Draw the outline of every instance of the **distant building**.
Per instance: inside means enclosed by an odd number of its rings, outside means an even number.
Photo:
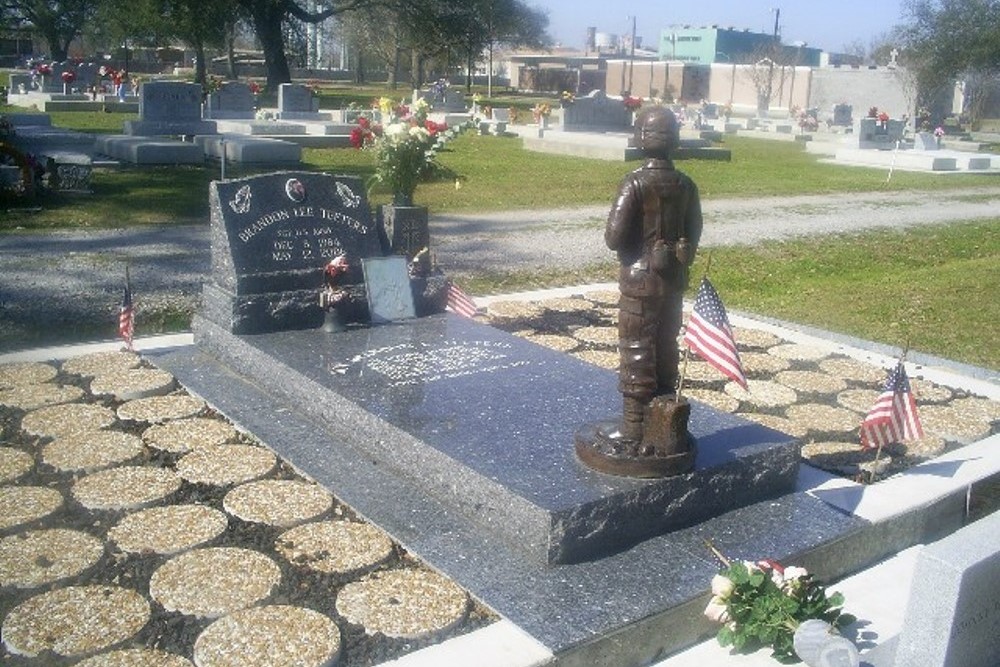
[[[659,55],[661,60],[670,60],[693,64],[732,63],[752,63],[759,53],[775,44],[779,38],[769,34],[713,26],[707,27],[671,26],[661,32]],[[812,47],[779,45],[781,62],[792,65],[819,66],[822,50]]]

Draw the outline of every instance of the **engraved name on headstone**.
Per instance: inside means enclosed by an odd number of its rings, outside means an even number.
[[[141,120],[174,122],[183,121],[201,121],[202,88],[199,84],[177,81],[154,81],[145,82],[140,90],[139,115]]]

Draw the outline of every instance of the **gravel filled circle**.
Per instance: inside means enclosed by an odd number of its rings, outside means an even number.
[[[865,414],[873,407],[881,392],[871,389],[848,389],[838,393],[836,399],[839,406],[864,414]]]
[[[224,486],[242,483],[264,476],[273,469],[277,462],[276,456],[271,452],[261,447],[246,445],[219,445],[215,447],[200,449],[186,454],[179,459],[176,466],[178,474],[188,482]]]
[[[735,340],[740,347],[761,348],[765,349],[783,343],[783,339],[773,333],[758,329],[743,327],[733,327],[733,336]]]
[[[288,527],[314,518],[330,509],[333,503],[332,495],[320,486],[307,482],[292,480],[262,480],[244,484],[229,491],[224,498],[223,506],[227,512],[246,521],[280,527]]]
[[[581,311],[585,312],[590,310],[594,307],[591,302],[579,297],[564,297],[560,298],[554,298],[541,301],[539,305],[545,309],[550,311],[562,313],[576,313]]]
[[[336,597],[336,610],[351,623],[363,626],[368,634],[380,633],[389,637],[414,639],[445,630],[459,623],[464,619],[469,603],[467,594],[452,582],[439,574],[425,570],[405,569],[374,573],[361,581],[346,584]]]
[[[766,427],[779,431],[795,438],[804,438],[807,434],[807,430],[803,426],[784,417],[769,414],[757,413],[737,413],[738,416]]]
[[[613,370],[617,369],[620,362],[620,357],[618,353],[604,350],[583,350],[571,353],[574,357],[598,367]]]
[[[181,656],[156,649],[142,648],[131,648],[111,652],[94,656],[76,664],[75,667],[194,667],[194,663]]]
[[[796,402],[798,397],[795,391],[790,388],[772,381],[748,379],[747,384],[749,390],[745,390],[735,382],[729,381],[724,388],[725,393],[737,399],[759,407],[787,407]]]
[[[679,370],[683,369],[685,378],[685,382],[716,382],[727,378],[720,371],[708,363],[697,359],[692,353],[689,357],[685,367],[684,362],[682,357],[681,365]]]
[[[863,418],[853,411],[842,408],[813,403],[793,405],[787,409],[787,415],[788,419],[798,424],[807,430],[825,432],[846,432],[857,431],[860,427]]]
[[[992,430],[991,422],[983,416],[982,412],[972,404],[960,404],[956,405],[927,405],[919,407],[918,412],[925,433],[936,435],[966,443],[976,441],[989,436]]]
[[[61,367],[64,372],[87,377],[93,377],[105,374],[140,367],[140,356],[134,352],[122,351],[108,351],[88,354],[65,360]]]
[[[137,368],[125,370],[114,371],[96,376],[90,384],[90,391],[95,395],[113,396],[116,400],[127,401],[166,394],[174,389],[175,379],[171,373],[158,369]]]
[[[214,621],[199,636],[194,645],[194,660],[197,667],[244,667],[248,665],[266,665],[270,667],[322,667],[335,664],[341,649],[340,630],[334,621],[319,612],[304,608],[285,605],[271,605],[240,610]]]
[[[0,586],[11,586],[19,588],[32,588],[77,575],[96,563],[104,553],[104,545],[101,540],[81,531],[57,528],[24,532],[0,539]]]
[[[527,340],[542,346],[562,352],[568,352],[574,349],[580,345],[579,341],[570,336],[566,336],[553,334],[539,334],[528,337]]]
[[[920,378],[911,378],[910,381],[912,391],[916,400],[919,402],[942,403],[948,401],[952,398],[953,394],[952,390],[948,388]]]
[[[683,392],[685,396],[691,399],[708,405],[720,411],[732,413],[738,409],[739,405],[739,401],[732,397],[717,391],[702,389],[685,389]]]
[[[84,395],[83,390],[74,385],[39,384],[21,385],[0,391],[0,405],[26,410],[32,410],[48,406],[55,406],[80,400]]]
[[[573,332],[573,337],[582,342],[598,346],[612,347],[617,346],[619,339],[617,327],[607,326],[587,326],[579,328]]]
[[[779,357],[793,361],[818,361],[827,357],[831,354],[828,351],[820,347],[802,344],[790,343],[786,343],[769,348],[769,353]]]
[[[34,657],[43,651],[49,650],[61,656],[77,656],[99,650],[130,638],[140,631],[150,618],[150,606],[143,597],[135,591],[111,585],[93,585],[68,587],[47,592],[28,599],[14,608],[3,621],[2,630],[3,642],[11,653]]]
[[[34,458],[28,453],[20,449],[9,447],[0,447],[0,484],[10,482],[15,480],[29,472],[34,467]]]
[[[789,370],[779,372],[775,375],[774,381],[792,388],[799,392],[808,393],[822,393],[831,394],[847,389],[847,384],[843,379],[824,373],[812,371],[802,371]]]
[[[0,486],[0,507],[5,508],[0,514],[0,530],[11,528],[45,517],[62,507],[64,500],[60,492],[51,488],[36,486]]]
[[[86,404],[68,404],[40,408],[26,414],[21,421],[21,429],[32,436],[58,438],[70,436],[78,433],[106,428],[115,422],[115,414],[109,409],[100,405]]]
[[[108,539],[115,543],[122,551],[133,553],[154,553],[170,555],[186,550],[211,540],[223,533],[228,528],[228,519],[223,512],[201,505],[172,505],[147,509],[123,517],[108,533]]]
[[[791,366],[791,361],[762,352],[741,352],[740,357],[744,370],[745,374],[771,374],[786,370]]]
[[[123,466],[93,473],[80,478],[73,486],[71,492],[75,500],[88,509],[97,510],[116,510],[136,508],[161,500],[179,489],[182,483],[180,478],[170,469],[136,466]]]
[[[41,461],[60,471],[93,471],[120,464],[140,456],[145,449],[140,437],[117,431],[102,430],[96,431],[81,432],[62,437],[47,444],[41,450]]]
[[[868,383],[878,385],[885,382],[887,374],[885,370],[880,367],[849,358],[835,357],[821,360],[818,365],[823,372],[852,381]]]
[[[185,418],[194,417],[204,409],[206,405],[202,399],[188,395],[178,394],[165,396],[154,396],[132,400],[125,403],[118,408],[117,413],[119,419],[133,421],[151,423],[158,423]]]
[[[193,550],[176,556],[159,567],[151,576],[149,589],[151,597],[168,610],[191,616],[214,618],[248,607],[268,597],[281,581],[281,570],[270,558],[256,551],[231,547],[217,547]]]
[[[492,319],[510,320],[538,318],[542,316],[544,312],[540,305],[531,302],[513,301],[495,301],[487,307],[488,316]]]
[[[48,364],[39,362],[23,362],[0,365],[0,388],[9,388],[18,386],[45,383],[55,378],[58,372],[56,368]]]
[[[288,561],[294,565],[329,574],[348,575],[373,569],[387,560],[392,555],[393,545],[390,539],[380,530],[371,525],[345,521],[325,521],[306,524],[286,531],[275,541],[276,550]]]
[[[238,431],[229,423],[221,420],[204,417],[194,417],[171,421],[151,426],[144,431],[142,435],[144,441],[153,448],[172,453],[182,454],[201,448],[220,445],[237,437]]]

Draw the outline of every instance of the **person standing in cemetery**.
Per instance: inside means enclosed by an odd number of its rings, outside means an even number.
[[[645,409],[655,396],[675,394],[678,377],[679,350],[677,340],[682,322],[683,294],[688,282],[688,269],[693,261],[702,231],[703,220],[697,187],[689,177],[674,168],[669,154],[679,146],[679,127],[675,115],[667,107],[651,106],[640,110],[635,122],[635,144],[644,154],[646,162],[625,178],[610,212],[605,232],[607,247],[617,252],[620,263],[619,341],[620,359],[619,390],[623,393],[624,409],[621,436],[625,441],[642,442]]]

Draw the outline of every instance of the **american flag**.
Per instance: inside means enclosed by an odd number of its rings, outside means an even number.
[[[868,449],[906,440],[920,439],[924,435],[917,411],[914,397],[903,365],[901,361],[889,374],[883,391],[863,420],[860,431],[861,443],[864,448]]]
[[[708,279],[703,277],[695,301],[693,310],[688,322],[683,339],[686,345],[725,375],[746,389],[747,383],[725,308],[717,292]]]
[[[120,308],[118,329],[120,335],[124,340],[129,350],[133,350],[134,316],[134,309],[131,290],[127,276],[124,290],[122,303]]]
[[[460,315],[471,318],[478,312],[478,308],[472,298],[462,290],[454,283],[449,281],[448,285],[447,300],[447,308],[452,311]]]

